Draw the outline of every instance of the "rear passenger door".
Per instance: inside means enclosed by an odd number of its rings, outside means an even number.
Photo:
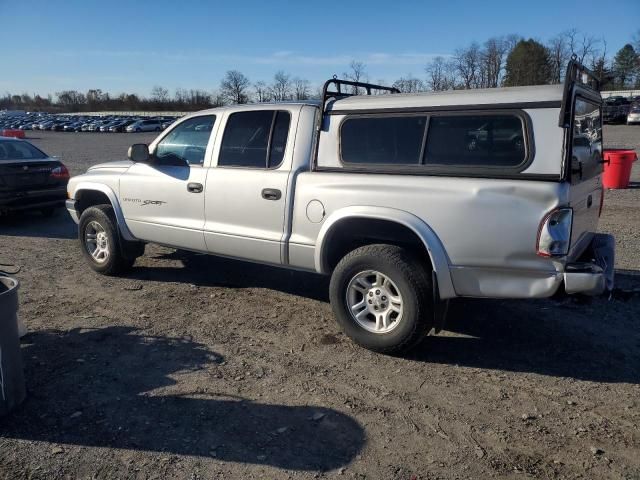
[[[253,110],[228,113],[226,123],[214,156],[217,160],[216,167],[211,169],[206,181],[205,239],[208,250],[216,254],[255,260],[275,264],[282,263],[281,252],[286,207],[285,203],[287,187],[290,173],[294,134],[292,113],[297,113],[284,108],[269,110]]]

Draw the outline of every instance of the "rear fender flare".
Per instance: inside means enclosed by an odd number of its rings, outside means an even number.
[[[445,250],[439,238],[430,226],[418,217],[406,211],[386,207],[366,206],[351,206],[339,210],[331,214],[324,223],[318,235],[314,256],[315,270],[321,273],[330,273],[330,269],[327,263],[327,252],[328,246],[326,241],[333,229],[338,228],[341,221],[352,218],[363,218],[384,220],[395,222],[408,228],[416,234],[423,244],[430,258],[437,280],[440,299],[452,298],[456,296],[449,269],[449,260]]]

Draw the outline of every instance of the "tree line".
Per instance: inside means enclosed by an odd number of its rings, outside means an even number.
[[[582,63],[592,69],[601,79],[603,90],[640,88],[640,29],[636,34],[634,40],[622,47],[612,58],[608,57],[606,41],[574,29],[563,32],[544,43],[534,39],[525,39],[515,34],[490,38],[481,44],[477,42],[455,50],[451,56],[438,56],[425,65],[423,78],[409,74],[390,83],[376,79],[374,83],[398,88],[402,93],[548,84],[562,83],[567,63],[573,55]],[[7,93],[0,97],[0,109],[12,109],[57,112],[74,112],[112,110],[142,111],[147,110],[191,111],[231,104],[320,98],[320,89],[307,80],[279,70],[270,82],[260,80],[253,82],[239,70],[228,70],[215,91],[177,88],[173,94],[161,86],[154,86],[147,97],[129,93],[112,95],[99,89],[91,89],[86,92],[67,90],[44,96],[24,93],[20,95]],[[343,74],[344,79],[371,82],[364,62],[353,60]]]
[[[640,88],[640,30],[636,35],[634,40],[623,47],[612,58],[608,57],[606,40],[585,34],[573,29],[555,36],[544,43],[533,39],[525,39],[517,35],[510,35],[490,38],[482,44],[475,42],[463,48],[456,49],[451,57],[437,57],[427,65],[425,83],[418,79],[402,79],[395,83],[403,91],[420,91],[427,90],[438,91],[454,89],[491,88],[502,86],[517,86],[561,83],[564,79],[567,64],[574,55],[581,63],[591,69],[601,80],[601,90]]]

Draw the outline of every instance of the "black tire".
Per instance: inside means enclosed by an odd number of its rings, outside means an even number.
[[[111,205],[95,205],[84,210],[80,218],[78,230],[78,237],[82,253],[92,269],[97,272],[106,275],[117,275],[130,269],[134,263],[136,258],[135,256],[125,255],[123,251],[123,242],[118,231],[114,213]],[[97,223],[102,229],[106,237],[106,242],[109,252],[107,257],[102,262],[98,261],[91,255],[85,242],[85,235],[91,222]]]
[[[393,354],[405,352],[419,343],[433,326],[433,313],[432,284],[430,270],[424,266],[424,261],[405,249],[396,246],[383,244],[375,244],[358,248],[343,257],[333,272],[330,284],[330,298],[334,314],[343,331],[355,342],[365,348],[379,352]],[[396,325],[390,332],[378,333],[365,329],[351,314],[347,298],[349,283],[358,274],[369,270],[380,272],[394,283],[402,299],[402,314]]]

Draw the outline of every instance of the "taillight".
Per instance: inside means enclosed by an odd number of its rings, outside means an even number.
[[[546,215],[540,224],[539,228],[536,248],[538,255],[546,257],[559,256],[567,255],[569,251],[572,225],[572,218],[573,212],[571,208],[560,208],[553,211]]]
[[[55,179],[58,180],[68,180],[70,176],[68,169],[62,163],[60,166],[56,167],[51,170],[50,177]]]

